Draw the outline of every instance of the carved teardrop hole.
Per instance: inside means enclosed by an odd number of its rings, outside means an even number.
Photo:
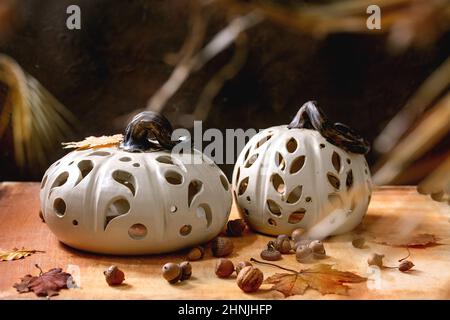
[[[200,219],[205,219],[207,228],[208,228],[211,226],[212,222],[212,212],[210,206],[207,204],[201,204],[197,209],[197,217],[202,218]]]
[[[170,170],[165,173],[165,178],[168,183],[174,185],[179,185],[183,183],[183,176],[177,172],[175,171]]]
[[[234,181],[239,181],[240,179],[240,174],[241,170],[240,172],[241,168],[239,166],[237,172],[236,176],[236,180]]]
[[[292,224],[296,224],[300,222],[301,222],[304,217],[306,213],[306,210],[303,208],[300,209],[296,211],[291,214],[290,215],[288,219],[288,223]]]
[[[192,226],[190,225],[185,225],[181,227],[179,232],[181,236],[186,236],[190,234],[192,230]]]
[[[295,158],[291,165],[290,172],[292,174],[294,174],[300,171],[303,167],[305,163],[305,156],[302,156]]]
[[[293,138],[289,139],[286,145],[286,148],[289,153],[294,153],[297,149],[298,145],[297,141]]]
[[[352,170],[349,170],[347,173],[346,180],[346,184],[347,190],[350,190],[352,188],[354,179],[353,178],[353,174]]]
[[[284,181],[280,175],[278,174],[273,174],[271,177],[271,181],[274,188],[278,193],[283,194],[285,191],[285,185]]]
[[[88,156],[107,156],[111,155],[111,153],[104,151],[96,151],[94,152],[89,154]]]
[[[269,199],[268,201],[267,199],[267,205],[269,210],[272,214],[277,216],[281,216],[281,209],[279,205],[274,201]]]
[[[245,168],[249,168],[250,167],[255,163],[258,158],[259,154],[257,153],[253,155],[246,161]]]
[[[297,202],[298,202],[301,197],[302,193],[302,186],[298,186],[292,190],[289,194],[287,200],[287,201],[289,204],[293,204]]]
[[[332,210],[340,208],[343,208],[344,205],[341,197],[337,194],[329,194],[328,198],[330,205],[332,209]]]
[[[275,156],[275,163],[278,168],[282,171],[285,169],[286,165],[286,163],[282,155],[278,152],[277,152]]]
[[[272,226],[277,226],[277,225],[276,221],[272,218],[269,218],[268,220],[268,224]]]
[[[250,152],[250,147],[248,147],[248,149],[246,151],[244,158],[244,163],[246,159],[247,160],[249,156]]]
[[[266,136],[259,141],[256,145],[256,148],[259,148],[260,147],[272,138],[272,135],[267,135],[269,136]]]
[[[66,211],[66,204],[64,200],[60,198],[56,198],[53,204],[53,207],[57,216],[62,217],[65,215]]]
[[[108,225],[113,219],[125,214],[127,214],[130,210],[130,206],[129,202],[125,199],[124,198],[120,198],[115,200],[108,205],[105,217],[105,222],[104,227],[105,231]]]
[[[341,168],[341,158],[340,156],[337,152],[333,151],[332,158],[332,164],[336,171],[337,172],[339,173]]]
[[[135,178],[134,177],[131,173],[121,170],[117,170],[113,172],[112,176],[114,180],[128,188],[131,192],[133,196],[135,196],[136,186]]]
[[[328,172],[330,173],[327,173],[327,178],[332,187],[338,190],[340,187],[340,182],[339,178],[332,173]]]
[[[222,185],[226,192],[227,191],[229,190],[229,182],[227,178],[223,175],[220,175],[220,180]]]
[[[247,189],[249,181],[249,177],[247,177],[243,179],[240,183],[238,189],[238,194],[240,197],[243,193],[244,194]]]
[[[51,187],[51,189],[62,186],[63,185],[67,182],[69,175],[69,173],[67,172],[63,172],[56,178]]]
[[[77,165],[80,171],[81,175],[77,182],[76,182],[75,186],[79,184],[92,170],[94,166],[93,167],[93,162],[90,160],[82,160]]]
[[[147,228],[145,225],[141,224],[135,224],[131,226],[128,231],[128,234],[132,239],[137,240],[141,240],[145,238],[148,232]]]
[[[188,189],[188,206],[190,207],[192,202],[195,197],[195,196],[199,194],[203,187],[203,183],[201,181],[197,180],[194,180],[190,182]]]

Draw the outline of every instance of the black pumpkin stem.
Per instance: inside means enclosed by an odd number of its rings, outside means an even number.
[[[160,149],[172,150],[174,146],[179,142],[171,141],[173,129],[167,118],[158,113],[150,111],[144,111],[135,116],[128,125],[125,131],[124,140],[121,146],[124,150],[132,152],[141,152],[149,150],[162,150]]]
[[[368,142],[354,130],[341,123],[331,123],[317,106],[315,101],[308,101],[299,110],[293,120],[288,126],[289,129],[310,129],[318,131],[327,141],[343,149],[348,152],[360,154],[367,154],[370,150],[370,146]]]

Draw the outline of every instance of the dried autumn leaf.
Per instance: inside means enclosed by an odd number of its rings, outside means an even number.
[[[0,249],[0,261],[9,261],[18,260],[39,252],[42,253],[45,251],[32,250],[28,250],[23,248],[21,249],[14,248],[13,250],[6,250]]]
[[[70,273],[63,272],[61,268],[54,268],[45,273],[40,272],[39,276],[35,276],[27,275],[21,279],[21,283],[16,283],[13,287],[20,293],[34,292],[38,296],[44,296],[49,297],[57,295],[61,289],[67,289],[69,283],[73,284],[72,277]]]
[[[119,146],[123,139],[123,134],[117,134],[110,136],[103,136],[99,137],[91,136],[84,139],[83,141],[62,143],[65,149],[75,149],[79,150],[94,149],[102,148]]]
[[[379,240],[377,239],[373,240],[375,243],[392,246],[397,247],[420,248],[424,248],[436,245],[439,240],[439,238],[432,234],[422,233],[424,234],[418,234],[410,236],[406,238],[396,239],[395,238],[389,239]]]
[[[302,270],[296,273],[278,273],[265,280],[265,283],[273,284],[272,289],[281,292],[286,297],[294,295],[302,295],[309,287],[316,290],[323,294],[339,294],[343,295],[347,294],[348,288],[344,283],[358,283],[366,281],[367,279],[351,272],[344,272],[333,269],[331,265],[325,264],[318,264],[311,268]]]

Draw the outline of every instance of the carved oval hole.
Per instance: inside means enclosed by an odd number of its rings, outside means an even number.
[[[244,194],[247,189],[249,181],[249,177],[247,177],[243,179],[240,183],[238,189],[238,194],[239,196],[243,194]]]
[[[333,188],[338,189],[340,188],[340,181],[338,177],[337,177],[333,174],[329,172],[328,174],[327,172],[327,178],[329,182]]]
[[[92,170],[94,166],[93,167],[93,162],[90,160],[82,160],[77,165],[80,171],[81,175],[77,182],[76,182],[75,186],[79,184]]]
[[[293,204],[297,202],[298,202],[301,197],[302,193],[302,186],[298,186],[292,190],[289,194],[287,200],[287,201],[289,204]]]
[[[63,185],[67,182],[69,175],[69,173],[67,172],[63,172],[57,177],[51,187],[51,189],[62,186]]]
[[[268,220],[268,224],[272,226],[277,226],[277,225],[276,221],[272,218],[269,218]]]
[[[272,138],[272,135],[269,135],[265,137],[260,140],[259,141],[256,145],[256,148],[259,148],[260,147]]]
[[[66,211],[66,204],[64,200],[60,198],[56,198],[54,202],[53,207],[57,216],[62,217],[65,215]]]
[[[111,155],[111,153],[103,151],[97,151],[92,153],[91,153],[87,156],[107,156]]]
[[[170,170],[165,173],[165,178],[168,183],[174,185],[179,185],[183,183],[183,176],[177,172],[175,171]]]
[[[303,167],[305,163],[305,156],[302,156],[295,158],[291,165],[290,172],[292,174],[294,174],[300,171]]]
[[[190,234],[192,230],[192,226],[190,225],[185,225],[181,227],[179,232],[181,236],[186,236]]]
[[[275,161],[276,167],[278,167],[282,172],[286,167],[286,163],[281,153],[277,152],[275,156]]]
[[[291,138],[286,144],[286,148],[289,153],[294,153],[297,149],[298,145],[297,141],[293,138]]]
[[[296,224],[300,222],[301,222],[304,217],[306,213],[306,210],[303,208],[301,208],[291,214],[290,215],[288,219],[288,223],[292,224]]]
[[[346,180],[346,184],[347,190],[350,190],[352,188],[354,179],[353,178],[353,174],[352,170],[351,170],[347,172]]]
[[[146,237],[146,236],[148,232],[147,227],[144,225],[139,223],[133,225],[129,228],[128,233],[131,238],[135,240],[141,240]]]
[[[332,158],[332,164],[336,171],[339,173],[341,168],[341,158],[339,154],[337,152],[333,151]]]
[[[281,216],[281,209],[279,205],[274,201],[269,199],[268,201],[267,199],[267,205],[270,212],[271,213],[274,215],[279,216]]]
[[[285,185],[284,181],[280,175],[278,174],[273,174],[271,177],[271,181],[274,188],[278,193],[283,194],[285,191]]]
[[[245,168],[249,168],[250,167],[255,163],[258,158],[259,154],[257,153],[253,155],[246,161]]]

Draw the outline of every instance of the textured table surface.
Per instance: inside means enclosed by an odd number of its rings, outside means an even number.
[[[170,285],[161,277],[160,268],[167,261],[181,262],[185,253],[156,256],[122,257],[97,255],[78,251],[59,243],[39,217],[39,183],[9,183],[0,183],[0,249],[27,248],[45,251],[20,260],[0,263],[0,299],[37,299],[33,293],[18,294],[12,286],[25,274],[38,274],[35,263],[45,270],[55,267],[60,267],[71,272],[78,280],[80,288],[62,291],[57,299],[284,299],[280,293],[270,290],[270,285],[263,285],[257,293],[245,294],[236,286],[235,279],[218,279],[214,273],[215,259],[208,253],[204,259],[193,263],[193,278],[177,285]],[[351,271],[369,278],[368,282],[351,285],[348,296],[324,295],[309,289],[304,295],[291,297],[290,299],[450,299],[450,211],[448,205],[434,202],[427,197],[420,195],[411,187],[384,187],[374,191],[368,214],[359,228],[352,233],[325,240],[325,246],[329,257],[321,262],[334,265],[337,269]],[[405,232],[414,233],[431,233],[440,238],[439,245],[420,249],[411,249],[411,259],[416,266],[412,272],[402,273],[395,269],[372,270],[367,267],[367,257],[375,252],[385,255],[385,265],[398,265],[397,260],[408,254],[405,248],[388,246],[369,241],[363,249],[352,248],[351,240],[357,232],[368,239],[382,239]],[[235,262],[257,257],[270,237],[248,232],[243,237],[233,238],[235,250],[230,258]],[[126,274],[126,283],[118,287],[107,287],[102,271],[111,264],[117,264]],[[295,269],[311,267],[297,262],[294,255],[285,255],[278,264]],[[259,266],[266,277],[280,271],[271,267]],[[234,208],[231,217],[236,219],[237,213]]]

